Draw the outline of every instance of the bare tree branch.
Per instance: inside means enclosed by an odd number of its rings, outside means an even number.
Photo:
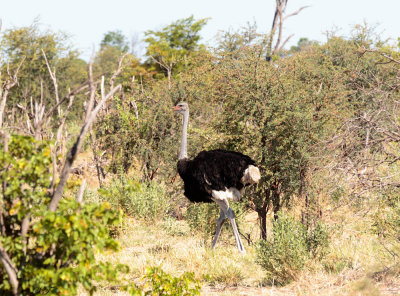
[[[278,51],[280,51],[284,48],[287,43],[294,35],[295,34],[292,34],[288,36],[279,48]]]
[[[122,69],[122,65],[123,61],[128,54],[129,53],[124,53],[126,54],[123,54],[121,58],[119,60],[118,67],[116,71],[115,71],[110,79],[110,84],[111,90],[114,86],[114,83],[117,76],[121,73]]]
[[[55,211],[62,196],[63,191],[67,180],[69,176],[72,165],[78,154],[79,153],[84,141],[84,139],[92,124],[95,119],[98,112],[102,107],[105,102],[116,92],[121,89],[121,85],[116,85],[109,93],[103,97],[99,103],[93,111],[89,113],[87,120],[84,124],[78,137],[72,148],[69,150],[60,176],[60,180],[56,189],[52,197],[49,207],[49,211]]]
[[[290,14],[285,16],[282,21],[284,21],[288,18],[292,16],[298,15],[303,9],[310,7],[311,6],[304,6],[300,8],[296,11]]]
[[[276,43],[274,48],[273,53],[274,54],[276,53],[280,44],[282,36],[283,23],[283,19],[282,16],[286,8],[287,2],[287,0],[282,0],[280,5],[278,6],[277,7],[279,20],[278,29],[278,35]]]
[[[62,114],[61,113],[61,111],[59,103],[60,99],[59,98],[58,85],[56,77],[56,69],[53,70],[55,71],[52,71],[50,66],[46,55],[43,49],[41,49],[43,55],[49,72],[51,78],[53,82],[56,101],[56,102],[58,106],[57,111],[58,109],[58,115]]]
[[[173,67],[176,63],[175,64],[172,60],[169,65],[163,62],[159,61],[155,58],[152,56],[150,56],[154,61],[167,71],[168,79],[168,86],[169,90],[171,88],[171,84],[172,72]]]
[[[94,53],[93,53],[89,62],[88,79],[89,93],[90,93],[89,97],[89,101],[86,105],[86,111],[85,118],[84,122],[86,123],[87,122],[94,105],[95,98],[96,92],[96,85],[93,80],[93,67]],[[104,79],[104,76],[102,76],[102,79]]]
[[[8,94],[10,89],[18,83],[18,74],[21,67],[25,59],[25,57],[23,57],[14,74],[15,75],[11,75],[10,72],[9,67],[9,63],[7,66],[7,72],[10,78],[6,80],[5,84],[0,86],[0,96],[1,100],[0,107],[0,128],[2,128],[3,124],[4,113]],[[0,73],[0,81],[1,79],[1,71]]]
[[[12,287],[12,291],[14,295],[19,295],[18,289],[19,287],[19,282],[17,276],[18,271],[14,265],[5,249],[3,247],[0,239],[0,259],[6,271],[9,278],[9,281]]]
[[[274,17],[267,44],[267,57],[270,57],[275,54],[285,46],[288,41],[293,35],[287,37],[281,46],[281,44],[283,29],[283,24],[285,20],[292,16],[299,14],[301,11],[310,6],[304,6],[292,13],[284,16],[287,6],[288,0],[276,0],[276,5]],[[273,45],[274,38],[277,33],[277,39],[274,46]]]
[[[369,52],[378,54],[394,63],[399,64],[400,64],[400,60],[397,60],[390,56],[380,51],[376,50],[372,50],[363,48],[363,49],[360,50],[362,55],[363,54],[366,52]]]
[[[3,204],[0,204],[0,232],[2,236],[5,236],[6,230],[4,222],[3,209]],[[8,152],[8,145],[9,137],[8,133],[4,132],[3,133],[0,129],[0,136],[2,136],[3,140],[3,152],[6,153]],[[4,179],[1,185],[3,187],[1,188],[2,192],[3,196],[4,196],[6,188],[7,188],[7,181]],[[1,203],[3,202],[2,200]]]

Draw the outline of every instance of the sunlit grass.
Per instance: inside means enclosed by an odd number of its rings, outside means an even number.
[[[202,295],[380,295],[378,291],[385,291],[389,289],[384,283],[386,281],[397,290],[400,286],[398,273],[385,274],[380,282],[374,279],[373,275],[389,266],[392,262],[375,236],[370,231],[372,220],[370,215],[359,216],[344,208],[336,211],[326,218],[329,223],[331,237],[329,251],[321,261],[310,259],[295,281],[284,287],[265,285],[264,272],[256,262],[255,246],[245,243],[246,254],[241,254],[237,251],[234,239],[229,231],[225,228],[215,250],[211,250],[211,236],[207,241],[202,234],[193,233],[185,221],[169,218],[151,223],[127,217],[117,231],[117,238],[121,247],[117,253],[98,254],[98,260],[114,263],[122,263],[129,266],[130,272],[127,276],[129,280],[137,282],[149,266],[159,266],[166,272],[174,276],[179,276],[186,272],[193,272],[202,285]],[[100,286],[96,295],[129,295],[115,288]],[[240,226],[244,233],[254,230],[255,216],[251,213]],[[250,237],[257,238],[253,232]],[[85,295],[82,291],[80,295]]]

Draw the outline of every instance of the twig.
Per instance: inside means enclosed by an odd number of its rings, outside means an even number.
[[[361,55],[362,55],[367,52],[375,53],[381,55],[381,56],[386,58],[390,60],[390,61],[395,63],[400,64],[400,61],[395,59],[388,55],[382,52],[377,50],[374,50],[363,48],[361,50],[360,48]]]
[[[111,90],[114,86],[114,82],[117,76],[121,73],[122,69],[122,63],[125,58],[128,54],[129,53],[126,53],[122,55],[122,56],[119,60],[118,67],[116,71],[115,71],[110,79],[110,84]]]

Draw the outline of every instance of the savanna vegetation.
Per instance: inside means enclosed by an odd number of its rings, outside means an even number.
[[[274,293],[278,295],[390,295],[400,292],[400,173],[400,45],[380,38],[368,24],[357,25],[349,37],[329,32],[324,43],[301,38],[297,46],[287,49],[280,43],[279,14],[269,34],[262,34],[251,24],[237,31],[221,32],[213,49],[201,43],[200,34],[208,19],[196,20],[192,17],[176,21],[158,31],[145,32],[146,52],[143,58],[135,56],[126,36],[119,31],[106,32],[98,50],[88,62],[81,59],[65,34],[42,29],[38,21],[27,27],[9,29],[1,32],[0,49],[0,234],[0,295],[257,295]],[[243,152],[255,159],[263,175],[258,185],[248,189],[241,202],[233,205],[247,252],[244,256],[237,252],[231,232],[226,224],[216,250],[210,249],[219,209],[215,204],[190,204],[183,196],[182,183],[176,171],[176,165],[181,121],[170,108],[180,101],[189,102],[191,113],[188,135],[189,155],[193,156],[202,150],[220,148]]]

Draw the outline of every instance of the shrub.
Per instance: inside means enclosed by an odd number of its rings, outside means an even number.
[[[307,235],[307,248],[311,257],[314,258],[319,259],[323,258],[327,254],[329,246],[329,232],[327,226],[320,222],[318,222],[314,228],[315,229],[310,230]]]
[[[396,257],[400,256],[400,201],[392,200],[387,199],[380,207],[376,214],[374,216],[374,222],[372,226],[372,232],[378,236],[380,242],[384,247],[390,256]],[[395,194],[392,195],[398,198]]]
[[[280,215],[273,225],[273,240],[269,241],[261,240],[258,245],[257,250],[257,262],[266,272],[266,281],[270,284],[284,285],[297,278],[297,274],[303,267],[308,256],[307,238],[307,234],[306,230],[302,224],[297,222],[293,218]]]
[[[186,272],[179,277],[174,277],[165,272],[159,267],[153,267],[147,269],[144,277],[145,283],[143,287],[144,295],[157,295],[161,296],[166,295],[187,296],[196,295],[200,295],[201,286],[198,281],[194,279],[194,273],[190,273]]]
[[[209,204],[201,203],[190,203],[185,214],[185,218],[188,223],[190,228],[192,232],[196,233],[200,233],[208,237],[215,231],[216,223],[219,213],[219,207],[213,203]]]
[[[103,199],[111,203],[114,208],[118,208],[123,210],[125,214],[148,221],[152,221],[164,218],[168,212],[170,208],[169,200],[165,192],[163,185],[159,184],[154,181],[144,184],[132,179],[123,177],[119,178],[114,178],[112,182],[106,187],[99,189],[98,192]]]
[[[290,217],[280,213],[277,220],[273,224],[273,239],[268,241],[261,240],[257,247],[257,262],[266,272],[266,279],[267,283],[272,284],[284,285],[297,278],[299,271],[303,269],[306,261],[311,258],[321,260],[325,258],[329,245],[329,237],[327,227],[319,221],[314,228],[308,232],[304,225]]]
[[[79,282],[91,295],[96,289],[96,282],[104,280],[108,282],[118,282],[118,276],[120,272],[127,272],[127,267],[120,265],[115,266],[109,263],[96,261],[94,253],[104,250],[116,250],[119,244],[109,236],[109,227],[119,223],[121,215],[117,212],[112,210],[109,203],[97,204],[86,204],[82,206],[74,200],[63,198],[55,212],[48,210],[50,198],[47,188],[49,187],[51,159],[49,143],[37,141],[33,137],[21,136],[12,136],[9,145],[9,152],[4,151],[4,147],[0,147],[0,184],[1,188],[0,193],[2,223],[0,240],[2,252],[7,254],[16,270],[18,295],[57,295],[76,294]],[[0,295],[14,295],[9,275],[2,264],[0,270]],[[29,224],[25,234],[21,234],[26,220]]]

